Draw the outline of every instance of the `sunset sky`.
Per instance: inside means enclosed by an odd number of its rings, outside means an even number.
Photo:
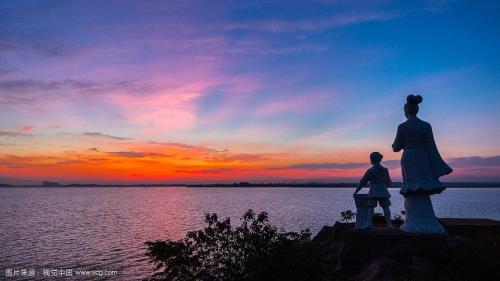
[[[402,108],[407,94],[420,93],[424,98],[419,116],[432,124],[437,143],[443,157],[456,171],[444,181],[500,181],[500,1],[358,1],[338,0],[278,1],[185,1],[0,1],[0,183],[38,183],[44,180],[54,180],[66,183],[144,183],[266,181],[353,181],[361,178],[371,151],[380,151],[395,180],[400,180],[399,160],[402,154],[390,151],[397,125],[405,120]]]

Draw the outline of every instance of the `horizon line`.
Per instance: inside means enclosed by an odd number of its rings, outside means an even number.
[[[177,186],[194,187],[278,187],[294,186],[297,187],[301,186],[306,187],[356,187],[359,181],[347,181],[325,182],[311,181],[307,182],[295,181],[265,182],[236,181],[234,182],[215,182],[193,183],[103,183],[73,183],[65,184],[53,181],[46,181],[39,184],[4,184],[0,183],[0,187],[173,187]],[[442,183],[448,187],[500,187],[500,181],[447,181]],[[401,187],[404,182],[396,181],[389,187]]]

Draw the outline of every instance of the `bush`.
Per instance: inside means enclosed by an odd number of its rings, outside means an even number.
[[[399,214],[395,215],[393,220],[392,221],[395,226],[401,226],[404,222],[404,217],[403,219],[404,211],[401,211],[401,215]]]
[[[373,216],[373,223],[379,225],[385,225],[386,223],[385,218],[383,213],[376,212]],[[404,223],[404,219],[403,219],[402,215],[396,214],[392,220],[393,225],[398,227]]]
[[[184,281],[197,280],[210,281],[214,280],[227,281],[250,281],[281,280],[298,281],[319,280],[321,275],[320,261],[317,247],[311,241],[311,234],[308,230],[304,230],[299,233],[279,231],[276,227],[268,224],[268,214],[264,212],[257,215],[250,209],[243,215],[240,226],[232,228],[229,217],[219,222],[217,214],[207,214],[205,220],[207,226],[202,230],[188,232],[185,238],[179,241],[164,241],[146,242],[148,249],[146,254],[154,265],[155,270],[153,274],[144,280],[180,280]]]
[[[346,210],[339,213],[341,214],[341,218],[342,222],[346,223],[351,221],[351,220],[355,218],[356,214],[350,210]]]

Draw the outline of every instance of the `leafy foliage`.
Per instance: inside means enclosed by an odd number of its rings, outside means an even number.
[[[350,210],[346,210],[339,213],[341,214],[341,218],[342,222],[349,222],[355,218],[356,214]]]
[[[399,226],[403,224],[404,223],[404,219],[403,217],[405,213],[403,212],[405,211],[401,211],[401,215],[399,214],[395,215],[393,220],[392,220],[394,225],[397,226]]]
[[[311,234],[308,229],[299,233],[279,231],[276,227],[268,224],[268,214],[264,212],[256,215],[252,210],[248,210],[241,219],[241,225],[233,229],[229,218],[220,221],[215,213],[206,215],[205,221],[207,226],[202,230],[188,232],[185,238],[179,241],[164,241],[146,242],[148,249],[146,254],[155,266],[155,272],[147,280],[188,281],[192,280],[249,281],[281,280],[294,281],[320,280],[321,270],[318,250],[311,240]]]

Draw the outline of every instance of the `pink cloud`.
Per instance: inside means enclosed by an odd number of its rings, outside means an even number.
[[[315,92],[277,98],[268,100],[267,102],[263,104],[254,111],[257,116],[266,116],[283,113],[284,112],[310,112],[326,106],[332,106],[337,102],[336,97],[333,91],[329,92],[325,90],[321,90],[320,92]]]
[[[33,135],[29,133],[32,131],[33,127],[34,126],[28,125],[22,125],[24,126],[20,126],[13,129],[4,130],[0,130],[0,136],[11,137],[18,137],[29,136],[33,136]]]
[[[33,126],[31,125],[23,125],[25,126],[21,126],[17,128],[16,127],[16,131],[21,132],[31,132],[33,130]]]
[[[135,125],[139,125],[146,129],[146,132],[150,134],[158,134],[163,133],[167,130],[185,130],[189,129],[195,125],[197,120],[195,112],[197,99],[201,97],[204,87],[201,85],[193,84],[150,94],[142,95],[120,94],[113,94],[109,96],[112,103],[117,106],[130,124]]]

